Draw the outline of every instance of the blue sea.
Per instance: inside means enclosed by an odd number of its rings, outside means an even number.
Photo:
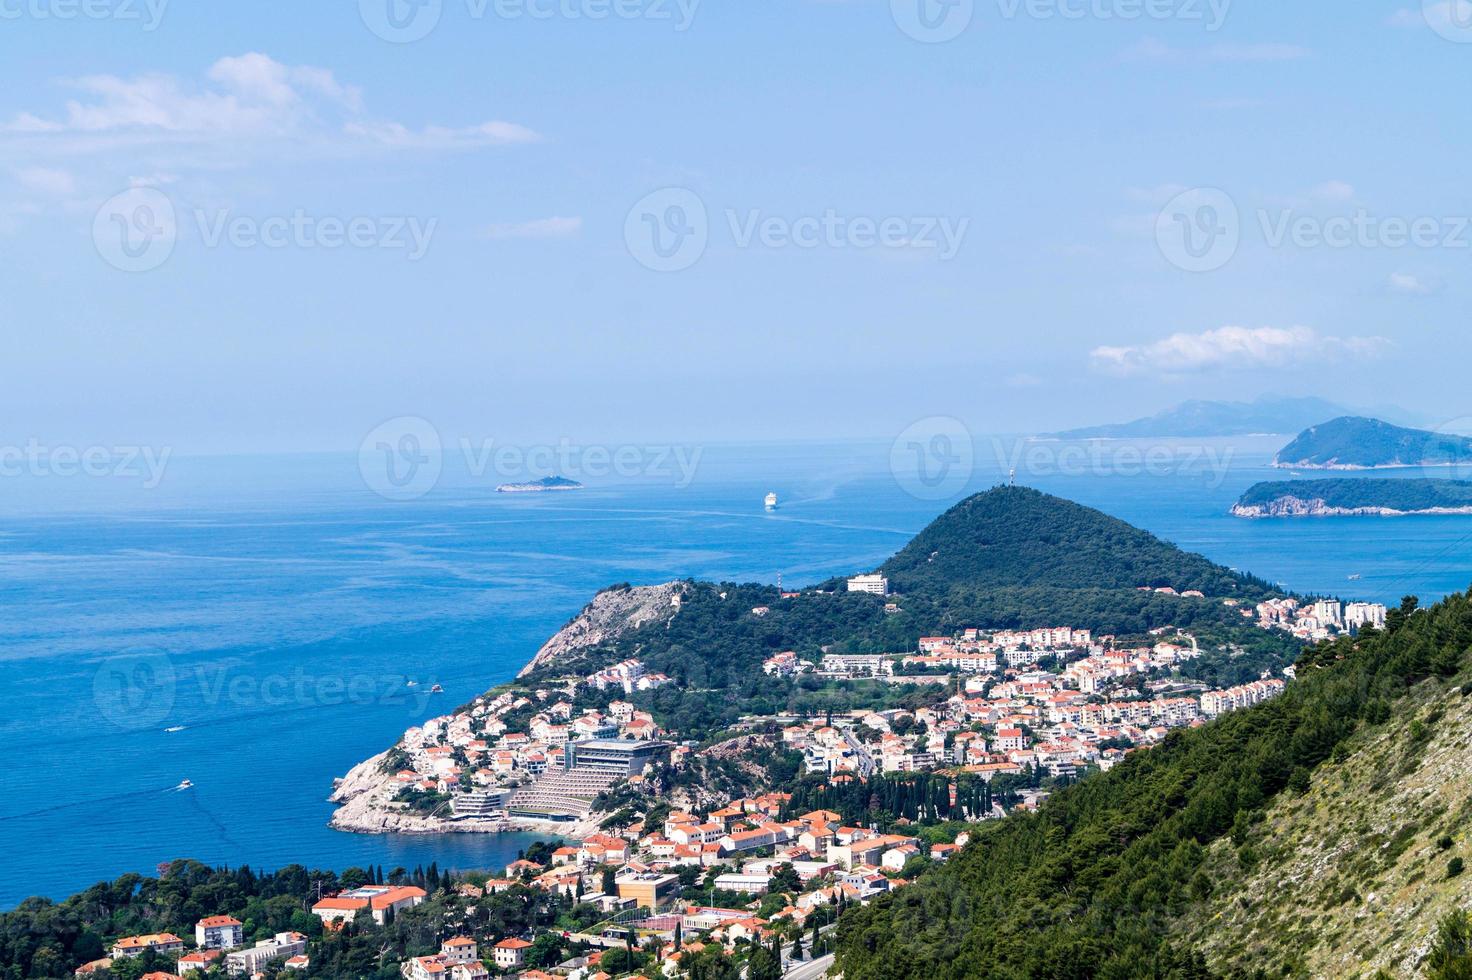
[[[342,834],[326,828],[332,779],[393,742],[405,728],[452,708],[511,676],[597,589],[616,582],[653,583],[681,577],[808,584],[836,574],[872,568],[961,495],[1011,478],[1103,510],[1226,564],[1300,590],[1393,602],[1410,592],[1429,600],[1472,584],[1472,517],[1244,521],[1226,511],[1246,485],[1284,476],[1266,465],[1281,439],[1251,439],[1165,447],[1151,464],[1126,443],[1069,456],[1058,446],[979,438],[969,454],[946,442],[702,446],[692,475],[655,462],[657,447],[635,447],[636,465],[595,478],[579,493],[499,495],[484,467],[450,453],[432,490],[411,500],[371,490],[358,455],[175,458],[154,488],[124,476],[30,476],[0,481],[0,803],[0,909],[33,895],[62,897],[99,880],[179,857],[269,869],[294,862],[316,867],[439,865],[459,869],[503,866],[533,839],[524,835],[393,837]],[[909,450],[936,454],[941,466],[906,472]],[[776,511],[762,507],[768,490],[780,495]]]

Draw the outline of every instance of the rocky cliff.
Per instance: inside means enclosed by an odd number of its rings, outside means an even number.
[[[623,633],[660,619],[667,619],[677,612],[677,598],[683,594],[686,585],[678,581],[661,585],[613,588],[601,592],[571,621],[546,642],[532,659],[516,676],[521,677],[546,666],[576,664],[590,650],[619,638]]]
[[[1236,504],[1230,509],[1233,516],[1248,518],[1349,516],[1404,516],[1416,514],[1427,515],[1461,515],[1472,514],[1472,507],[1430,507],[1411,510],[1400,510],[1388,507],[1374,506],[1345,507],[1331,505],[1321,498],[1303,498],[1291,495],[1285,495],[1264,503]]]

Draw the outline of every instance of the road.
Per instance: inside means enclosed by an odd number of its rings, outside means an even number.
[[[832,967],[834,960],[834,954],[829,954],[814,960],[804,961],[789,965],[789,969],[784,975],[785,980],[819,980]]]

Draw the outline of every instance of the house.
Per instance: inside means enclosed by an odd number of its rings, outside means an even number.
[[[180,975],[196,970],[207,970],[213,964],[222,959],[224,953],[218,949],[194,951],[181,956],[176,964],[176,970]]]
[[[201,949],[229,950],[244,944],[243,924],[238,920],[229,916],[218,915],[204,918],[197,922],[195,928],[195,944]]]
[[[442,944],[440,954],[449,964],[469,963],[478,959],[478,946],[475,940],[464,936],[460,936],[445,940]]]
[[[310,966],[310,957],[304,954],[298,954],[288,958],[283,964],[284,969],[292,971],[302,971],[307,970]]]
[[[490,975],[489,971],[481,961],[475,960],[468,963],[458,963],[453,965],[450,970],[450,980],[489,980]]]
[[[400,971],[405,980],[446,980],[449,970],[449,966],[441,955],[431,955],[412,958],[403,964]]]
[[[502,940],[495,945],[493,952],[493,956],[496,966],[504,970],[516,969],[521,967],[524,963],[526,950],[533,944],[520,938],[513,937]]]
[[[182,939],[170,933],[160,933],[125,937],[118,940],[111,949],[113,959],[137,957],[150,950],[160,954],[183,953],[184,943]]]

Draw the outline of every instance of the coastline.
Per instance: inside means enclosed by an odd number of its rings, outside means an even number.
[[[1232,516],[1249,519],[1293,518],[1302,517],[1397,517],[1420,516],[1472,516],[1472,506],[1456,507],[1440,507],[1411,510],[1398,510],[1393,508],[1372,506],[1350,508],[1327,505],[1322,499],[1305,499],[1294,497],[1285,497],[1263,504],[1244,505],[1240,503],[1234,504],[1230,510]]]

